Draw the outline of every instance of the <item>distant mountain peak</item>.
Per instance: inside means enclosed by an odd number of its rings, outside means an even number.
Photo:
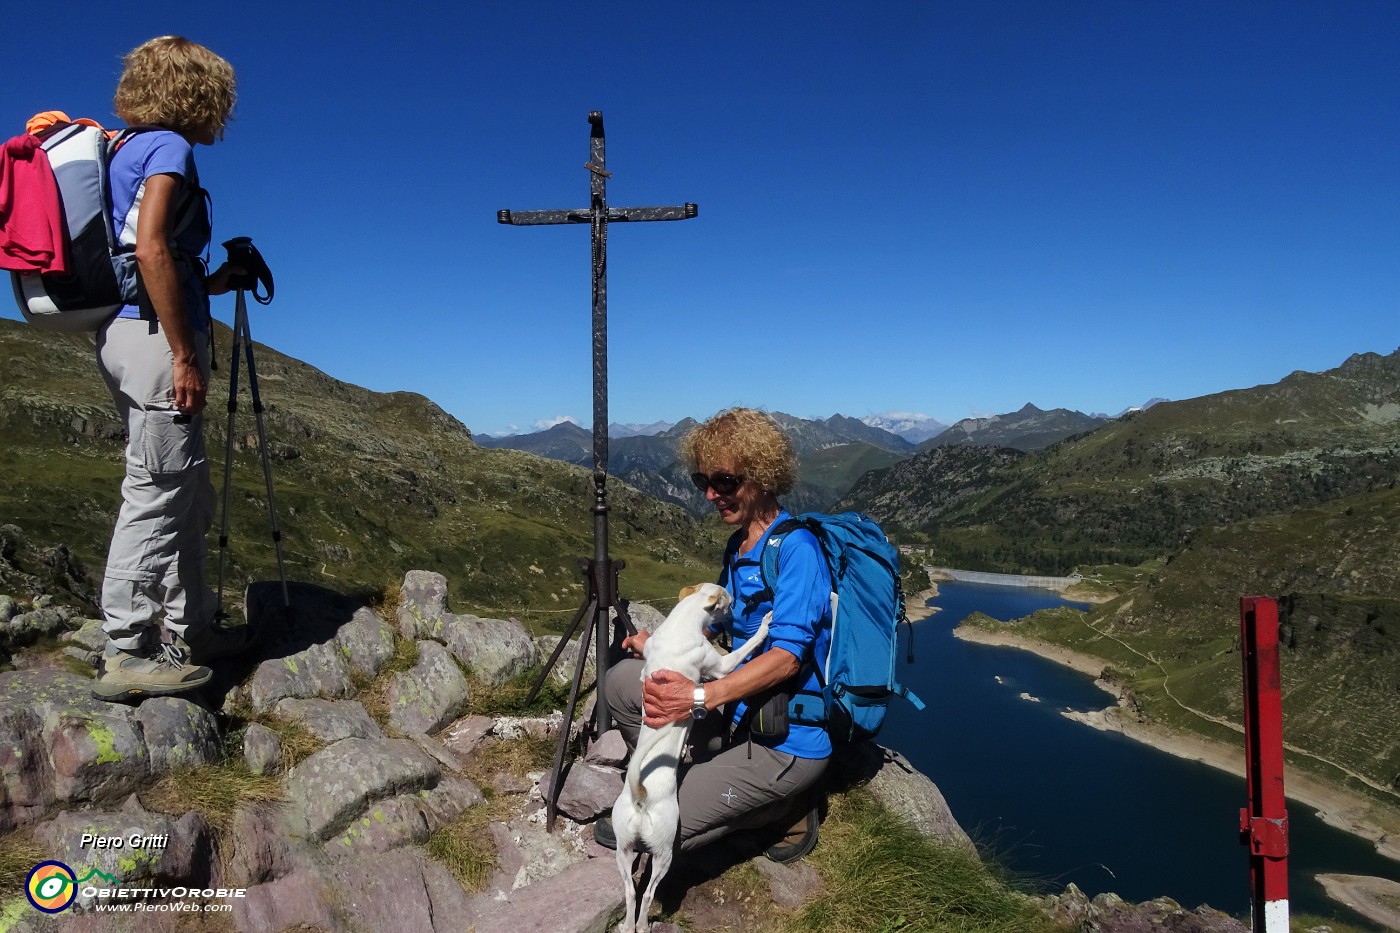
[[[947,430],[948,425],[922,413],[903,411],[891,411],[866,416],[858,420],[867,425],[887,431],[915,444],[928,440]]]

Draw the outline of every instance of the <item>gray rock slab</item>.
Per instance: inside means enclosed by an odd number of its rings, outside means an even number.
[[[416,794],[388,798],[372,804],[358,820],[354,820],[340,833],[325,842],[325,852],[333,858],[346,854],[381,853],[407,845],[420,844],[426,841],[431,831],[421,805],[421,798]]]
[[[300,870],[284,878],[250,889],[247,897],[235,902],[234,922],[238,930],[248,933],[274,933],[304,927],[337,933],[355,931],[403,931],[407,933],[453,933],[472,929],[478,917],[459,884],[444,867],[430,860],[418,849],[398,849],[385,853],[373,853],[342,859],[327,865]],[[550,926],[527,928],[549,930]]]
[[[478,715],[468,715],[458,720],[447,727],[439,734],[439,738],[445,746],[457,754],[466,755],[472,754],[492,731],[495,719]]]
[[[215,719],[205,709],[186,699],[178,697],[157,697],[145,701],[136,708],[135,716],[140,725],[149,755],[150,768],[155,772],[194,767],[219,760],[222,756],[222,742]]]
[[[436,622],[447,612],[447,583],[445,577],[435,572],[413,570],[407,573],[401,588],[401,596],[397,616],[397,621],[400,633],[404,638],[417,639],[431,636]]]
[[[784,908],[795,909],[812,900],[823,888],[820,874],[807,861],[800,861],[787,865],[780,865],[763,856],[749,860],[751,864],[765,880],[775,903]]]
[[[361,607],[354,614],[349,622],[341,626],[334,639],[352,671],[366,678],[374,678],[394,653],[394,629],[368,607]]]
[[[90,680],[51,668],[0,673],[0,833],[38,819],[53,805],[74,806],[98,804],[123,798],[172,766],[201,763],[217,750],[217,729],[212,713],[187,701],[173,698],[154,698],[137,707],[103,702],[90,696]]]
[[[60,637],[60,641],[66,644],[75,644],[94,652],[103,649],[108,639],[99,620],[87,620],[76,630],[66,632]]]
[[[340,698],[350,696],[353,692],[350,669],[338,647],[333,643],[312,645],[293,654],[261,661],[245,688],[249,705],[255,713],[267,713],[274,709],[279,701],[289,698],[330,697]]]
[[[484,797],[473,783],[463,778],[447,775],[433,788],[390,798],[371,804],[360,818],[351,822],[343,832],[325,842],[325,852],[333,858],[368,852],[383,852],[404,846],[426,842],[430,834],[449,823],[470,807],[484,802]]]
[[[259,723],[251,723],[246,728],[243,741],[243,754],[246,765],[252,773],[260,775],[276,774],[280,769],[282,760],[281,743],[277,733]]]
[[[409,740],[348,738],[316,753],[293,768],[283,783],[289,798],[295,806],[307,837],[323,841],[341,832],[374,802],[405,793],[431,789],[437,785],[441,777],[438,763]]]
[[[317,739],[329,743],[352,737],[369,739],[382,738],[384,733],[359,702],[354,700],[330,700],[318,698],[304,699],[283,699],[276,704],[273,711],[279,718],[299,723]]]
[[[244,803],[236,809],[223,836],[223,843],[227,850],[225,883],[234,887],[249,887],[267,883],[320,860],[321,853],[293,831],[291,814],[295,811],[292,804],[258,804]]]
[[[540,660],[536,643],[520,624],[514,621],[480,618],[468,615],[448,616],[441,618],[439,632],[433,636],[445,645],[462,665],[475,676],[491,684],[501,684],[537,665]]]
[[[873,796],[891,812],[901,816],[918,831],[928,836],[959,844],[975,855],[975,847],[966,833],[956,820],[937,786],[927,777],[913,767],[903,755],[872,742],[866,742],[848,747],[842,754],[832,757],[825,780],[850,785],[864,782]]]
[[[211,829],[200,815],[191,812],[177,818],[156,812],[67,811],[34,828],[35,839],[45,845],[50,856],[71,866],[82,875],[95,868],[117,879],[121,886],[129,887],[178,885],[190,887],[208,887],[219,883],[214,865]],[[79,894],[78,904],[90,907],[98,898]],[[95,879],[88,887],[114,887]]]
[[[616,863],[612,858],[598,858],[575,863],[557,874],[509,892],[504,899],[480,899],[474,902],[480,915],[476,922],[475,933],[519,933],[523,931],[550,931],[554,933],[608,933],[610,918],[622,907],[622,887]]]
[[[436,642],[425,640],[418,642],[419,658],[413,669],[393,675],[388,692],[389,724],[401,733],[430,733],[446,725],[462,713],[469,699],[469,684],[448,650]]]
[[[421,799],[420,806],[426,818],[431,832],[456,819],[464,811],[485,801],[484,794],[468,779],[455,775],[448,774],[443,776],[438,785],[427,792],[426,796],[420,795]]]
[[[610,810],[622,789],[624,777],[620,769],[611,766],[594,764],[584,761],[575,761],[567,769],[557,802],[558,810],[573,819],[583,822],[590,821]],[[549,794],[552,790],[551,775],[546,774],[541,783],[542,793]]]
[[[592,764],[621,768],[628,755],[627,747],[621,733],[615,729],[611,729],[590,745],[584,756],[585,761]]]
[[[355,680],[374,676],[393,653],[393,629],[360,601],[312,584],[293,582],[288,585],[291,607],[284,605],[281,586],[275,581],[261,581],[250,585],[245,600],[248,621],[257,633],[256,643],[240,661],[241,669],[230,671],[231,680],[221,671],[216,671],[215,685],[227,691],[224,701],[226,711],[244,703],[260,714],[269,711],[284,698],[345,697],[352,693]],[[251,667],[252,678],[244,678]]]

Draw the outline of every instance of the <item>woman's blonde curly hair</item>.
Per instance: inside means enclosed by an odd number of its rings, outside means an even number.
[[[178,36],[164,36],[149,40],[131,51],[124,57],[124,68],[114,96],[115,113],[130,125],[157,125],[181,134],[206,132],[221,140],[236,100],[236,80],[234,70],[227,61],[202,45]]]
[[[776,422],[767,414],[751,408],[733,408],[721,412],[689,431],[681,442],[680,453],[694,471],[703,464],[709,467],[730,466],[764,490],[775,495],[784,495],[792,489],[797,479],[797,459],[791,443]]]

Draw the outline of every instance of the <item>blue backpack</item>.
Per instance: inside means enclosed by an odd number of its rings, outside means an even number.
[[[904,622],[909,634],[908,663],[913,661],[912,627],[905,613],[897,550],[871,518],[852,512],[837,514],[805,513],[780,524],[771,533],[770,541],[800,527],[809,530],[819,542],[832,579],[832,626],[829,656],[817,672],[824,691],[826,731],[837,741],[857,742],[875,738],[880,731],[891,696],[902,695],[922,711],[924,703],[895,679],[898,625]],[[765,587],[770,592],[777,575],[777,547],[765,547],[759,567]]]

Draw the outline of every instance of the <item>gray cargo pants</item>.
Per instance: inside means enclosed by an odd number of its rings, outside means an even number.
[[[182,637],[191,623],[197,631],[212,620],[215,596],[205,584],[206,534],[213,521],[215,498],[204,447],[202,415],[182,416],[173,404],[173,356],[166,337],[154,322],[116,317],[99,331],[97,345],[99,367],[128,431],[121,505],[110,543],[101,597],[105,631],[116,647],[131,652],[156,633],[155,619],[163,610],[167,629]],[[207,341],[199,340],[199,363],[207,381],[211,369]]]
[[[814,784],[824,771],[828,759],[805,759],[729,736],[732,724],[718,709],[694,725],[691,735],[693,763],[680,766],[678,794],[681,815],[678,836],[681,851],[691,851],[735,830],[753,828],[797,817],[796,806],[805,812],[798,795]],[[642,721],[641,673],[643,661],[628,657],[609,668],[602,693],[617,727],[631,750],[635,748]]]

